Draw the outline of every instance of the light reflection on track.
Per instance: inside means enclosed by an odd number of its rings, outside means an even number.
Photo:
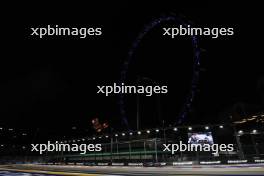
[[[0,172],[0,176],[10,176],[14,175],[21,176],[60,176],[58,175],[67,176],[104,176],[109,175],[114,176],[141,176],[159,176],[186,175],[190,176],[192,175],[196,175],[203,176],[201,175],[214,176],[216,175],[221,176],[226,176],[233,175],[231,176],[254,175],[264,175],[264,165],[249,165],[251,166],[243,165],[235,165],[229,166],[223,165],[219,166],[203,166],[181,167],[115,167],[85,166],[53,165],[37,165],[30,164],[26,165],[18,165],[0,166]]]
[[[4,171],[0,171],[0,176],[48,176],[46,175],[40,174],[28,173],[14,172]],[[54,175],[48,175],[51,176],[56,176]]]

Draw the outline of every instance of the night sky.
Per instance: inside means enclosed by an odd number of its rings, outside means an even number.
[[[255,113],[263,110],[263,90],[264,79],[262,47],[262,13],[259,4],[231,4],[223,2],[215,3],[207,1],[201,4],[190,2],[182,3],[174,1],[161,1],[157,3],[145,3],[132,1],[120,3],[96,3],[84,5],[80,3],[69,4],[63,3],[24,4],[8,5],[6,12],[1,12],[2,25],[1,30],[1,50],[0,115],[0,125],[21,128],[35,128],[39,127],[45,129],[68,129],[74,126],[92,131],[91,120],[96,117],[103,121],[108,121],[111,127],[117,130],[122,130],[118,102],[118,96],[107,97],[96,94],[96,85],[110,85],[120,80],[120,74],[123,63],[134,40],[145,24],[161,15],[174,13],[185,17],[199,27],[234,27],[234,36],[216,38],[204,37],[199,37],[199,45],[202,49],[201,60],[201,76],[194,103],[185,123],[217,123],[226,121],[235,104],[244,104],[246,113]],[[176,120],[190,86],[193,62],[192,47],[189,39],[173,39],[161,37],[161,27],[150,32],[143,40],[130,66],[128,83],[135,84],[136,77],[147,77],[162,85],[168,85],[169,94],[161,96],[161,113],[166,125],[173,124]],[[103,27],[103,35],[98,37],[89,37],[85,39],[79,39],[75,37],[52,37],[41,39],[30,36],[30,28],[45,26],[49,24],[56,24],[67,27]],[[157,97],[148,98],[142,97],[140,107],[143,127],[157,127],[157,109],[155,104]],[[136,96],[126,97],[128,118],[131,128],[135,128],[136,102]]]

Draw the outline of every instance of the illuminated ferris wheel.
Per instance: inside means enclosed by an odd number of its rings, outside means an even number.
[[[153,20],[149,23],[146,24],[143,29],[136,38],[132,44],[127,57],[124,61],[123,66],[121,72],[120,84],[124,82],[126,82],[127,79],[131,61],[133,60],[135,51],[138,49],[141,42],[145,35],[146,35],[153,29],[158,26],[162,23],[171,22],[175,24],[176,25],[181,25],[185,27],[186,27],[191,24],[188,21],[178,17],[174,15],[171,15],[167,16],[163,16]],[[192,75],[191,82],[191,86],[189,87],[189,91],[187,95],[184,99],[184,102],[180,111],[176,117],[174,123],[177,124],[182,124],[186,119],[186,117],[191,107],[196,92],[200,74],[200,49],[198,45],[198,40],[196,36],[190,36],[191,38],[191,43],[193,54]],[[124,94],[120,94],[119,97],[119,106],[122,123],[127,126],[128,129],[130,127],[129,126],[126,109],[126,104],[124,100],[125,99]]]

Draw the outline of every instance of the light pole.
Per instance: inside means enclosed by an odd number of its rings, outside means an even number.
[[[137,124],[137,130],[139,130],[139,126],[140,114],[140,106],[139,102],[140,104],[139,99],[139,94],[137,94],[137,119],[136,124],[137,122],[136,126]]]
[[[240,135],[238,133],[235,125],[231,125],[233,126],[233,130],[235,135],[236,142],[237,144],[239,157],[240,159],[244,159],[245,157],[244,158],[244,153],[242,147],[242,145],[240,141]]]
[[[140,98],[138,93],[137,96],[137,116],[136,114],[137,118],[136,122],[137,124],[136,123],[137,126],[137,130],[141,129],[140,128]],[[161,105],[160,94],[157,94],[156,102],[158,114],[157,117],[158,115],[158,122],[161,122],[162,121],[161,116]],[[155,81],[153,79],[146,77],[138,77],[137,80],[137,85],[139,85],[140,81],[147,80],[145,81],[149,81],[151,82],[157,86],[159,86],[159,84]]]

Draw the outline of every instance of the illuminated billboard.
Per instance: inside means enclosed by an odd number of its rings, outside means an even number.
[[[195,133],[188,133],[188,143],[193,144],[211,144],[215,143],[213,141],[212,133],[210,132],[197,132]]]

